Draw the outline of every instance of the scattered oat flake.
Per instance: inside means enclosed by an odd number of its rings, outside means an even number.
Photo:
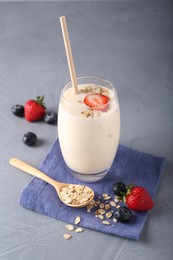
[[[86,111],[82,111],[81,114],[88,118],[89,117],[93,117],[93,113],[95,113],[91,110],[84,110]]]
[[[89,213],[94,206],[92,205],[87,205],[86,209],[87,209],[88,212],[89,210]]]
[[[98,209],[98,213],[103,215],[103,213],[104,215],[106,211],[103,209]]]
[[[84,231],[84,229],[80,227],[75,230],[76,233],[80,233]]]
[[[99,215],[100,214],[98,209],[97,211],[96,209],[95,214],[95,215]]]
[[[64,227],[69,231],[73,231],[74,230],[74,226],[70,224],[68,224]]]
[[[107,212],[106,215],[107,218],[111,218],[112,216],[112,212]]]
[[[119,221],[115,218],[113,218],[113,222],[116,223]]]
[[[104,209],[105,206],[104,203],[101,203],[99,206],[100,209]]]
[[[111,204],[105,204],[105,210],[109,210],[111,208],[110,205]]]
[[[117,209],[120,208],[120,205],[117,205],[116,207]]]
[[[95,202],[95,206],[98,206],[100,203],[100,201],[98,200],[96,201]]]
[[[110,225],[110,222],[106,220],[104,220],[103,219],[102,224],[106,225]]]
[[[81,221],[81,217],[79,216],[77,216],[75,220],[75,225],[78,225]]]
[[[104,197],[104,200],[110,200],[111,198],[111,196],[106,196],[108,197]]]
[[[103,220],[104,218],[104,216],[100,214],[101,215],[98,215],[99,218]]]
[[[72,238],[73,237],[69,234],[65,234],[63,235],[64,239],[66,239],[67,240]]]
[[[116,203],[113,201],[111,201],[110,204],[112,207],[116,207]]]

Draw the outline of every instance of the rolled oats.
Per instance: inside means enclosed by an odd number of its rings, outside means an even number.
[[[106,196],[108,197],[104,197],[104,200],[110,200],[111,198],[111,196]]]
[[[99,213],[98,217],[103,220],[104,218],[104,216],[100,214]]]
[[[100,214],[99,210],[96,210],[95,213],[95,215],[99,215]]]
[[[119,221],[115,218],[113,218],[113,222],[116,223]]]
[[[110,205],[113,207],[116,207],[116,205],[115,201],[110,201]]]
[[[100,203],[99,207],[100,209],[104,209],[105,206],[104,203]]]
[[[75,219],[75,223],[74,221],[75,225],[78,225],[81,221],[81,217],[79,216],[78,215]]]
[[[87,204],[86,210],[87,208],[87,212],[91,212],[91,209],[95,206],[89,204],[88,206]]]
[[[95,203],[95,202],[94,198],[93,200],[91,200],[90,204],[88,204],[94,207]]]
[[[106,225],[110,225],[110,222],[106,220],[104,220],[103,219],[102,224]]]
[[[96,200],[98,201],[95,201],[95,205],[96,207],[99,206],[100,202],[100,200]]]
[[[110,200],[111,198],[111,196],[105,193],[103,194],[102,195],[104,200]]]
[[[69,234],[65,234],[63,235],[64,239],[66,239],[67,240],[72,238],[73,237]]]
[[[94,90],[93,89],[91,86],[92,85],[87,85],[82,88],[80,90],[81,93],[88,93]]]
[[[107,212],[106,215],[107,218],[111,218],[113,214],[111,213],[113,212]]]
[[[70,224],[68,224],[65,226],[68,231],[73,231],[74,230],[74,226]]]
[[[114,217],[113,218],[114,212],[111,207],[114,207],[119,208],[120,206],[120,198],[117,196],[112,197],[108,194],[104,193],[104,194],[96,199],[93,199],[86,207],[87,212],[91,212],[92,209],[95,209],[94,213],[96,218],[100,219],[100,222],[104,225],[112,225],[113,227],[113,223],[117,224],[118,220]],[[65,193],[64,197],[74,200],[78,195],[76,194],[81,194],[83,191],[80,186],[74,191],[74,185],[72,184],[73,185],[69,185],[68,190],[63,191]],[[81,227],[76,227],[70,224],[66,225],[66,227],[67,231],[71,231],[75,230],[76,233],[80,233],[84,231],[85,230]],[[77,216],[74,222],[75,225],[78,225],[81,221],[81,217]],[[69,234],[64,234],[64,238],[69,240],[72,236]],[[72,191],[74,193],[72,199],[71,197],[69,198],[69,193],[70,195]],[[85,186],[80,185],[84,188]]]
[[[84,229],[80,227],[75,230],[76,233],[80,233],[84,231]]]
[[[106,211],[103,209],[98,209],[98,213],[103,215],[103,213],[104,215]]]
[[[93,115],[94,111],[92,110],[88,110],[90,109],[83,111],[82,110],[81,114],[88,118],[89,117],[93,117]]]
[[[105,204],[105,210],[109,210],[111,208],[110,204]]]
[[[62,190],[60,192],[60,197],[65,204],[78,205],[82,204],[90,200],[93,195],[93,191],[88,187],[83,185],[75,185],[71,184],[62,188]]]

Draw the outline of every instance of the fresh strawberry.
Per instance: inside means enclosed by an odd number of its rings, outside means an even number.
[[[84,99],[84,103],[88,106],[93,109],[98,110],[104,111],[107,110],[107,105],[105,104],[108,104],[109,100],[110,99],[106,96],[101,94],[95,93],[91,94],[88,94]]]
[[[127,205],[130,209],[137,211],[143,211],[150,210],[154,205],[152,199],[149,194],[147,190],[144,188],[140,186],[134,186],[133,184],[127,187],[127,191],[125,195],[123,196],[123,200]]]
[[[46,110],[44,103],[44,96],[40,97],[41,96],[37,96],[36,99],[37,100],[28,100],[25,104],[24,109],[24,113],[26,120],[30,122],[37,121],[43,118],[45,114],[45,110]]]

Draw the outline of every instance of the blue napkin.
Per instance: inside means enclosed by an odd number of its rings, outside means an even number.
[[[79,215],[82,219],[80,226],[110,234],[132,239],[138,240],[140,236],[149,212],[133,212],[133,218],[131,222],[125,223],[114,223],[111,218],[111,226],[104,225],[100,219],[95,217],[95,209],[88,213],[85,208],[77,209],[68,207],[60,201],[55,190],[52,186],[37,178],[33,178],[22,192],[19,199],[19,203],[22,207],[33,210],[45,215],[68,223],[74,224],[75,218]],[[155,196],[163,169],[164,165],[164,159],[153,156],[145,153],[139,152],[121,145],[119,145],[116,157],[110,171],[106,177],[99,182],[93,183],[87,183],[86,185],[92,188],[97,196],[99,196],[106,193],[113,197],[114,196],[112,188],[115,182],[122,181],[128,185],[132,183],[135,183],[146,188],[150,194],[152,198]],[[41,164],[39,169],[57,181],[71,183],[81,183],[72,176],[66,166],[61,153],[58,140],[56,140],[53,144],[45,158]]]

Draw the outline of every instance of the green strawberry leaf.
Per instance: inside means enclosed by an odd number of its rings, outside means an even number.
[[[36,102],[41,106],[45,108],[47,108],[45,106],[44,99],[44,95],[42,96],[37,96],[36,98]]]

